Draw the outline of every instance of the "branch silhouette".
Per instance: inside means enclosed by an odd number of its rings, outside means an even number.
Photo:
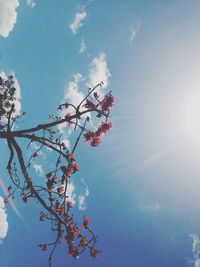
[[[84,142],[94,147],[98,146],[101,142],[101,138],[112,128],[112,124],[109,120],[110,112],[114,102],[114,97],[110,92],[101,97],[95,90],[103,85],[103,81],[93,88],[88,90],[87,94],[76,107],[73,103],[65,103],[58,106],[61,115],[50,115],[51,122],[44,123],[30,128],[15,130],[15,126],[25,113],[20,115],[16,113],[15,98],[16,89],[14,80],[12,76],[5,78],[0,77],[0,139],[6,139],[10,155],[8,160],[7,169],[10,180],[10,184],[8,188],[8,194],[4,200],[5,204],[9,204],[9,199],[14,197],[18,192],[24,203],[28,203],[31,199],[35,199],[40,205],[42,209],[39,215],[40,221],[49,221],[51,226],[52,231],[56,232],[56,237],[54,241],[49,243],[43,241],[38,245],[43,252],[50,248],[49,263],[51,267],[53,255],[57,247],[64,238],[68,251],[68,255],[78,259],[85,250],[89,250],[91,257],[95,258],[102,252],[96,248],[97,237],[90,227],[90,218],[84,216],[82,225],[78,227],[74,220],[72,212],[73,208],[73,204],[68,195],[68,186],[73,174],[79,171],[79,166],[75,159],[74,153],[77,152],[79,142],[83,139]],[[51,149],[56,154],[55,168],[45,174],[45,180],[39,184],[36,183],[36,179],[32,178],[30,174],[31,165],[35,158],[38,158],[43,148]],[[65,144],[62,140],[62,135],[57,127],[63,124],[67,124],[74,132],[77,135],[71,150],[67,148]],[[89,123],[91,115],[95,114],[97,119],[101,121],[97,129],[91,132]],[[31,144],[37,144],[37,147],[28,159],[23,147],[28,140],[27,149],[32,149]]]

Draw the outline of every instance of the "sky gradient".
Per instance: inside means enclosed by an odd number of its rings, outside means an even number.
[[[77,105],[89,86],[104,81],[104,92],[111,90],[116,99],[112,115],[113,128],[98,148],[93,148],[81,143],[76,158],[81,168],[71,186],[71,196],[76,203],[74,214],[79,222],[85,214],[92,218],[91,225],[99,239],[99,246],[103,253],[94,262],[89,256],[87,252],[78,260],[68,257],[65,245],[60,245],[56,251],[53,261],[55,267],[73,266],[90,267],[114,266],[137,267],[200,267],[200,166],[199,162],[200,156],[200,74],[200,0],[157,0],[153,1],[139,0],[84,0],[65,1],[0,0],[0,68],[7,75],[13,71],[19,84],[19,109],[27,112],[20,127],[29,127],[39,123],[48,121],[48,114],[53,114],[60,103],[69,100]],[[0,140],[0,263],[0,267],[25,267],[29,266],[42,267],[48,266],[48,252],[41,252],[36,245],[44,240],[51,240],[53,236],[47,223],[38,222],[39,205],[33,201],[26,205],[18,198],[5,208],[2,199],[8,186],[6,168],[8,153],[5,143]],[[42,179],[43,174],[53,162],[53,156],[47,150],[35,164],[32,173],[36,179]],[[73,138],[68,130],[62,127],[68,145]]]

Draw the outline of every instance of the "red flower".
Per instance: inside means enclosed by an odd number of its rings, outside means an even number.
[[[65,174],[68,176],[70,176],[72,173],[72,169],[68,166],[66,166],[65,170]]]
[[[95,135],[95,133],[90,131],[87,131],[84,135],[84,140],[85,144],[86,142],[91,140]]]
[[[65,109],[66,109],[70,106],[67,104],[64,105]]]
[[[101,251],[96,250],[95,248],[91,248],[90,251],[90,256],[94,258],[96,258],[100,252]]]
[[[52,194],[53,192],[53,188],[54,190],[55,186],[51,186],[50,188],[49,186],[49,193]]]
[[[71,167],[72,167],[74,172],[78,171],[80,169],[79,165],[75,162],[74,161],[71,165]]]
[[[62,187],[58,187],[57,190],[58,194],[62,194],[64,192],[65,188],[64,186],[60,186]]]
[[[46,243],[40,243],[38,246],[40,247],[42,251],[46,251],[48,246],[47,245]]]
[[[99,97],[98,93],[94,92],[94,94],[93,94],[96,99],[100,98]]]
[[[8,190],[9,194],[12,189],[11,185],[10,187],[9,185],[7,189]]]
[[[56,198],[50,197],[49,196],[49,201],[52,202],[56,201]]]
[[[45,215],[43,212],[40,212],[40,218],[39,216],[40,221],[44,221]]]
[[[50,173],[48,173],[46,174],[46,178],[50,178],[52,175],[51,171]]]
[[[81,238],[83,239],[80,240],[80,245],[79,243],[80,247],[84,248],[87,247],[88,243],[88,241],[86,237],[85,236]]]
[[[109,107],[110,108],[113,106],[114,102],[114,95],[113,97],[110,93],[109,95],[106,95],[103,100],[104,101],[101,101],[100,105],[102,109],[103,112],[105,112],[109,111]]]
[[[68,160],[70,161],[74,160],[74,156],[73,153],[71,153],[67,155]]]
[[[52,178],[53,179],[55,180],[57,177],[55,173]]]
[[[87,99],[85,104],[83,106],[86,108],[90,109],[94,109],[95,108],[95,104],[90,100]]]
[[[72,221],[72,217],[68,214],[66,214],[65,217],[65,221],[67,224],[71,224],[73,220]]]
[[[6,197],[4,200],[4,204],[8,204],[9,202],[9,201]]]
[[[62,213],[64,212],[64,208],[62,206],[58,205],[57,204],[56,210],[57,212]]]
[[[65,115],[65,119],[68,121],[70,121],[72,116],[70,113],[68,113]]]
[[[27,203],[28,201],[28,197],[26,196],[25,195],[22,199],[24,203]]]
[[[72,201],[68,200],[66,202],[68,208],[72,208]]]
[[[78,227],[76,226],[72,227],[70,230],[70,234],[74,237],[79,235],[80,233],[80,231]]]
[[[96,133],[97,135],[106,134],[112,127],[112,122],[104,121],[106,122],[102,122],[100,126],[98,128]]]
[[[84,217],[83,223],[83,227],[86,229],[87,228],[89,223],[91,220],[89,217]]]
[[[78,248],[75,246],[69,246],[69,248],[68,255],[74,257],[78,257],[79,253]]]
[[[59,183],[60,181],[63,185],[65,180],[66,181],[68,178],[69,177],[65,174],[63,174],[62,177],[62,179],[58,180]]]
[[[99,145],[101,142],[101,140],[99,136],[97,135],[94,136],[94,137],[90,139],[90,145],[94,147]]]
[[[38,153],[36,151],[33,155],[33,159],[34,158],[38,157]]]

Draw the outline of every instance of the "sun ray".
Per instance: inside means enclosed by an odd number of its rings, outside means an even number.
[[[15,213],[19,218],[25,225],[28,229],[28,226],[26,222],[25,222],[23,217],[16,206],[16,205],[13,200],[14,199],[10,198],[9,201],[11,207]],[[5,196],[7,196],[9,194],[7,189],[1,177],[0,179],[0,186]]]

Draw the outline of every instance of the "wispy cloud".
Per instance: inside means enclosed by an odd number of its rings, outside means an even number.
[[[190,235],[190,236],[192,239],[192,249],[194,260],[193,259],[194,267],[200,267],[200,240],[198,236],[194,234]]]
[[[78,209],[81,211],[85,210],[87,208],[86,203],[86,199],[89,195],[89,190],[87,185],[83,179],[81,179],[81,185],[80,183],[76,183],[76,185],[72,182],[68,183],[67,188],[66,197],[67,195],[67,200],[69,200],[72,202],[73,206],[77,204],[78,205]],[[76,190],[76,194],[75,192]]]
[[[79,73],[77,73],[73,75],[74,80],[70,82],[69,83],[64,93],[64,100],[66,100],[70,103],[74,103],[72,104],[75,105],[75,106],[79,104],[84,97],[84,95],[79,89],[79,83],[84,80],[84,77]]]
[[[27,5],[28,5],[32,8],[34,8],[36,6],[36,2],[33,0],[26,0]]]
[[[82,100],[84,98],[84,94],[79,90],[79,83],[84,80],[84,78],[80,73],[76,73],[73,77],[73,81],[70,81],[67,86],[64,92],[64,96],[62,102],[60,103],[69,103],[75,105],[73,106],[77,106]],[[72,130],[69,126],[63,123],[63,124],[58,125],[58,128],[60,132],[63,136],[62,140],[68,148],[70,147],[70,143],[68,139],[71,134]],[[75,110],[71,107],[70,106],[67,110],[63,110],[58,114],[62,117],[64,117],[67,113],[71,113],[73,114]]]
[[[78,197],[78,206],[79,210],[83,211],[84,210],[87,208],[86,203],[86,199],[89,195],[89,189],[87,185],[83,179],[81,179],[81,181],[84,187],[84,192],[80,195]]]
[[[99,83],[103,81],[104,84],[103,87],[104,88],[108,87],[109,83],[109,78],[111,75],[107,65],[106,55],[104,53],[100,53],[99,56],[95,57],[92,61],[90,65],[89,76],[88,86],[92,88],[98,84]]]
[[[74,206],[76,203],[76,199],[75,201],[76,195],[74,192],[75,191],[75,187],[73,183],[71,182],[72,183],[68,183],[67,188],[66,196],[69,197],[67,199],[71,201]]]
[[[140,205],[141,209],[145,211],[152,212],[156,213],[160,211],[162,207],[161,208],[161,204],[157,203],[153,203],[155,204],[151,204],[143,205],[145,204]]]
[[[89,72],[88,76],[84,77],[79,73],[74,74],[73,76],[73,80],[69,82],[65,90],[64,91],[64,95],[63,99],[61,103],[70,103],[74,105],[75,106],[79,105],[85,96],[85,95],[79,88],[81,82],[85,82],[87,86],[91,88],[95,86],[99,83],[103,81],[104,85],[96,90],[100,95],[103,93],[102,90],[105,90],[106,86],[107,88],[109,84],[110,71],[107,65],[106,56],[104,53],[100,53],[97,57],[93,58],[90,64],[89,68]],[[70,145],[69,138],[72,132],[72,128],[71,128],[67,125],[64,123],[60,125],[59,124],[58,128],[60,132],[64,137],[62,140],[66,145],[70,149]],[[74,109],[70,106],[67,110],[63,110],[58,114],[62,117],[64,117],[68,112],[73,113],[74,113]],[[94,120],[90,120],[90,126],[94,127],[93,121]],[[90,118],[91,114],[88,113],[82,118],[89,116]],[[82,106],[80,110],[84,110],[84,106],[83,108]]]
[[[4,38],[8,37],[10,32],[12,31],[17,20],[17,14],[16,10],[19,5],[19,1],[17,0],[0,0],[0,35],[4,37]]]
[[[4,201],[2,197],[0,197],[0,241],[6,237],[8,230],[8,224],[7,215],[5,207]]]
[[[44,172],[43,168],[41,164],[33,163],[33,167],[37,175],[41,177],[44,176]]]
[[[133,41],[137,36],[138,32],[140,29],[140,25],[138,22],[137,24],[133,26],[132,24],[129,28],[129,42],[131,45]]]
[[[106,56],[104,53],[100,53],[97,57],[93,58],[90,64],[89,71],[88,80],[87,85],[92,88],[102,81],[104,82],[103,88],[105,89],[109,84],[109,78],[111,75],[109,69],[107,65]],[[70,103],[73,103],[75,106],[79,104],[84,97],[84,93],[79,89],[79,83],[87,79],[80,74],[81,73],[77,73],[73,75],[74,80],[70,82],[64,92],[64,101],[66,101]]]
[[[87,15],[87,12],[84,10],[82,10],[76,13],[73,21],[70,26],[71,31],[72,29],[73,34],[76,34],[79,28],[83,26],[83,22],[85,19]]]
[[[83,179],[81,179],[81,185],[80,183],[76,183],[76,187],[75,184],[72,182],[68,183],[67,187],[67,191],[66,193],[67,199],[71,201],[73,205],[78,205],[78,209],[81,211],[85,210],[87,208],[86,203],[86,199],[89,195],[89,190],[87,185]],[[76,194],[75,192],[76,190]]]
[[[82,53],[86,52],[86,46],[84,38],[83,40],[82,38],[80,46],[79,53]]]

